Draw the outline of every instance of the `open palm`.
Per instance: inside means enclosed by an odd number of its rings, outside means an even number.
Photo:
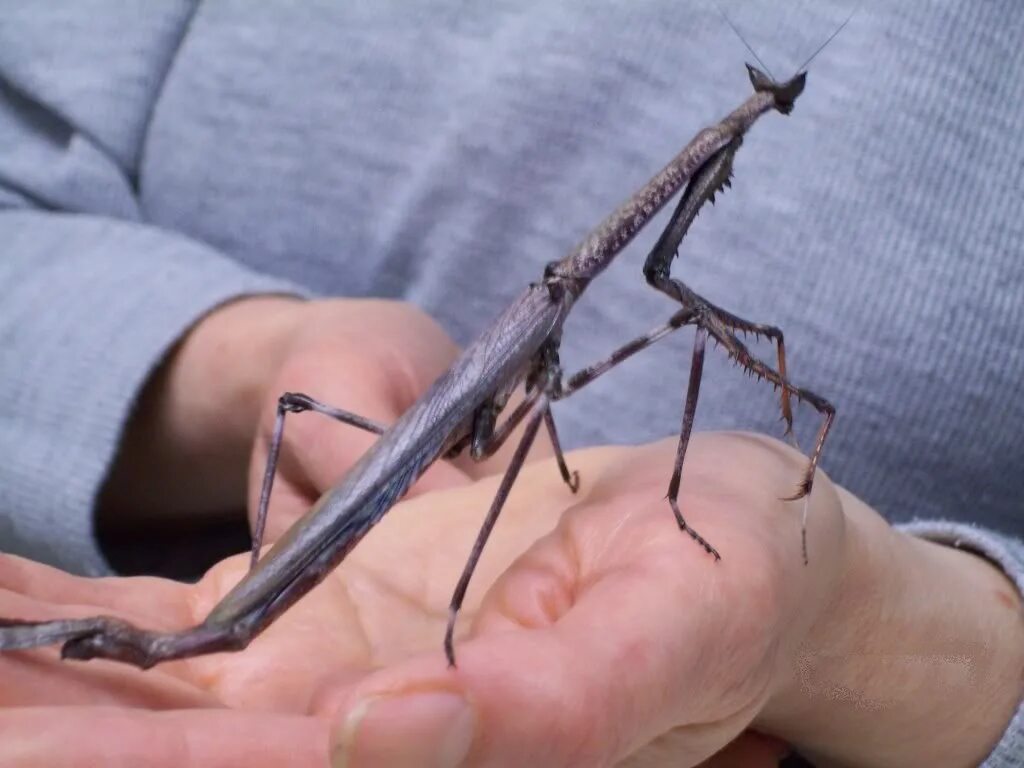
[[[788,493],[801,468],[801,457],[777,443],[744,435],[710,435],[694,440],[684,474],[682,506],[690,521],[724,556],[718,564],[677,529],[663,494],[675,449],[671,441],[638,448],[591,449],[568,457],[584,481],[578,495],[569,494],[549,460],[526,466],[474,577],[457,632],[458,669],[449,669],[440,650],[448,601],[498,477],[432,490],[397,506],[329,578],[243,651],[165,664],[145,673],[107,662],[61,663],[53,649],[0,656],[3,685],[0,737],[10,764],[88,764],[148,766],[315,765],[326,763],[330,724],[335,758],[346,755],[350,765],[697,765],[720,751],[760,717],[792,652],[829,598],[839,569],[842,513],[838,495],[824,478],[815,487],[809,528],[810,565],[800,558],[799,508],[777,500]],[[150,628],[178,628],[198,622],[245,571],[246,557],[221,562],[195,587],[148,578],[84,580],[14,558],[0,560],[0,615],[31,619],[111,613]],[[779,745],[749,737],[732,748],[749,750],[733,764],[720,755],[714,765],[775,765]]]

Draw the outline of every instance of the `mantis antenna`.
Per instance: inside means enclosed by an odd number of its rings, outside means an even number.
[[[863,5],[863,0],[860,1],[853,9],[847,17],[835,30],[807,59],[797,70],[799,72],[805,71],[806,68],[829,43],[838,36],[841,31],[846,27]]]
[[[807,67],[839,34],[846,27],[863,5],[863,0],[860,0],[847,17],[814,51],[797,69],[797,73],[805,71]],[[711,0],[718,12],[769,77],[775,79],[770,70],[750,44],[739,29],[728,15],[718,0]]]
[[[727,14],[724,9],[717,0],[712,0],[718,12],[762,68],[774,81],[774,75],[752,47],[738,28]]]

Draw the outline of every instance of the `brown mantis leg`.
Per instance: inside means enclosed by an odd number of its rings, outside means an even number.
[[[628,342],[612,352],[609,356],[579,371],[568,378],[560,388],[556,389],[556,395],[552,399],[559,400],[571,395],[631,356],[658,341],[676,329],[694,322],[694,312],[689,309],[682,309],[675,313],[668,322]]]
[[[470,456],[477,461],[486,460],[499,450],[522,421],[531,411],[542,393],[540,389],[532,388],[527,391],[525,397],[502,423],[495,427],[494,422],[497,412],[493,403],[487,403],[477,411],[472,430],[467,437],[470,444]]]
[[[787,395],[793,395],[798,401],[806,401],[824,416],[809,463],[797,492],[783,500],[792,501],[805,498],[801,527],[803,558],[807,562],[806,533],[807,501],[823,445],[834,418],[835,410],[830,403],[813,392],[793,385],[780,373],[753,356],[717,313],[715,308],[678,280],[666,279],[664,291],[675,298],[694,314],[694,322],[698,327],[683,425],[676,467],[670,486],[669,497],[677,514],[677,521],[681,517],[674,502],[678,490],[682,461],[687,445],[698,396],[704,351],[704,340],[701,334],[708,334],[724,347],[731,358],[746,372],[760,379],[765,379],[783,391],[783,403],[787,404]]]
[[[529,451],[536,437],[540,424],[549,408],[549,399],[547,393],[537,396],[530,409],[523,435],[514,453],[478,535],[451,599],[444,643],[444,647],[449,666],[455,667],[453,639],[456,618],[461,607],[471,578],[487,541]]]
[[[494,454],[503,444],[529,411],[530,407],[539,395],[540,390],[533,390],[516,409],[489,437],[486,443],[480,450],[473,453],[474,458],[486,458]],[[561,477],[573,494],[579,490],[579,472],[569,470],[559,439],[555,422],[549,405],[544,414],[544,422],[550,438]]]
[[[257,609],[240,609],[223,602],[199,625],[181,631],[163,632],[141,629],[119,618],[106,616],[37,622],[0,619],[3,650],[15,650],[63,642],[62,657],[83,660],[98,658],[116,660],[146,669],[160,662],[217,652],[240,650],[276,618],[326,576],[360,540],[365,531],[355,531],[344,548],[328,548],[269,600]],[[528,416],[526,430],[512,459],[452,599],[449,625],[445,646],[450,663],[454,665],[452,638],[454,621],[483,548],[537,433],[540,422],[549,411],[549,398],[537,388],[499,430],[497,436],[503,441],[519,422]],[[377,433],[381,428],[377,423],[321,403],[305,395],[289,393],[281,397],[267,474],[272,480],[285,413],[312,410]],[[270,484],[265,479],[261,502],[264,520]]]
[[[481,455],[490,455],[503,443],[518,424],[529,414],[526,431],[512,459],[457,586],[450,605],[448,626],[446,631],[445,648],[450,665],[454,666],[453,635],[455,618],[462,603],[473,571],[515,479],[535,438],[541,418],[547,422],[563,476],[572,489],[579,477],[565,466],[550,411],[549,399],[561,399],[573,393],[626,359],[684,325],[694,322],[695,312],[687,307],[673,314],[668,322],[618,348],[607,357],[569,377],[564,386],[555,386],[556,398],[535,388],[491,436]],[[682,462],[692,427],[704,350],[704,335],[698,330],[699,342],[695,344],[694,358],[680,443],[669,493],[670,503],[679,526],[718,559],[720,555],[699,533],[686,523],[679,509],[677,501]]]
[[[829,402],[812,391],[793,385],[780,373],[753,356],[746,347],[713,312],[699,323],[726,349],[730,356],[747,372],[760,379],[766,379],[776,386],[796,397],[797,401],[806,401],[820,413],[823,417],[807,469],[795,494],[784,499],[788,501],[797,500],[810,494],[816,468],[819,462],[821,451],[835,416],[835,409]],[[698,301],[704,300],[694,294]]]
[[[164,632],[141,629],[123,620],[108,616],[36,622],[0,619],[2,650],[15,650],[63,642],[61,657],[82,660],[98,658],[120,661],[145,669],[161,662],[218,652],[240,650],[292,605],[326,577],[361,539],[370,525],[352,531],[342,547],[322,549],[302,570],[256,607],[239,606],[222,600],[202,623],[181,631]]]
[[[567,465],[561,446],[553,416],[549,405],[544,414],[544,421],[554,450],[555,456],[562,479],[574,494],[579,490],[579,472],[575,470],[570,471]]]
[[[776,326],[748,321],[708,302],[706,304],[728,329],[752,334],[757,338],[764,337],[775,343],[777,359],[777,370],[782,379],[787,379],[786,359],[784,338],[782,330]],[[782,418],[786,426],[785,434],[793,439],[794,445],[798,448],[793,431],[793,420],[790,396],[790,390],[785,387],[781,387],[781,406]]]
[[[534,403],[540,395],[541,389],[532,388],[511,414],[495,429],[494,424],[494,415],[496,410],[491,402],[478,409],[478,417],[474,421],[473,430],[458,442],[450,452],[450,455],[456,455],[469,444],[471,448],[471,456],[476,462],[490,457],[499,450],[522,420],[531,410]],[[569,470],[561,446],[553,416],[549,407],[544,416],[545,423],[553,448],[561,477],[572,492],[577,493],[579,486],[579,472]],[[486,414],[486,418],[479,418],[482,414]]]
[[[3,651],[24,649],[64,642],[61,658],[87,659],[99,657],[124,662],[145,669],[160,661],[221,651],[237,650],[247,644],[236,639],[234,633],[226,629],[201,625],[180,633],[161,633],[140,629],[120,619],[107,616],[79,619],[71,619],[40,622],[0,620],[0,625],[3,629]]]
[[[121,619],[108,616],[38,622],[0,619],[3,650],[16,650],[63,642],[62,657],[83,660],[97,658],[112,659],[147,669],[159,662],[217,652],[243,649],[264,628],[333,569],[362,536],[352,535],[344,549],[329,549],[309,565],[271,600],[257,611],[239,612],[229,607],[216,608],[204,622],[192,628],[174,632],[151,631],[136,627]],[[541,390],[535,389],[494,435],[499,446],[523,419],[530,414],[526,432],[513,458],[494,506],[453,599],[453,621],[485,541],[536,434],[540,419],[549,411],[547,395],[540,404]],[[322,403],[303,394],[286,393],[280,399],[261,495],[254,552],[258,552],[283,431],[284,416],[290,412],[314,411],[372,432],[381,432],[384,427],[372,421]],[[450,638],[446,644],[450,660],[454,661]],[[491,452],[497,448],[488,443]]]
[[[780,371],[776,371],[757,359],[736,336],[732,329],[767,332],[775,328],[749,322],[716,307],[702,298],[679,280],[670,277],[670,268],[681,241],[703,204],[709,201],[713,203],[715,194],[729,184],[733,157],[740,146],[741,138],[737,138],[713,156],[691,180],[684,191],[668,225],[648,256],[644,266],[644,274],[649,284],[695,313],[695,323],[713,337],[745,371],[758,378],[766,379],[782,390],[782,413],[789,433],[792,419],[789,403],[789,395],[808,402],[824,416],[809,463],[797,492],[786,500],[805,498],[802,520],[802,543],[804,560],[807,561],[806,534],[807,501],[821,452],[835,415],[834,407],[814,392],[793,386],[785,376],[785,353],[780,331],[777,337]]]
[[[686,398],[683,414],[682,423],[673,472],[669,485],[667,497],[676,520],[681,530],[687,533],[710,554],[714,555],[715,561],[722,559],[717,550],[692,527],[686,522],[678,505],[678,499],[683,462],[691,434],[702,375],[706,340],[706,333],[703,328],[697,327],[695,334],[693,352]]]
[[[695,341],[688,390],[674,469],[668,492],[668,499],[677,523],[682,531],[687,533],[710,554],[720,560],[720,556],[715,548],[685,521],[677,502],[680,483],[682,465],[692,429],[703,366],[706,332],[698,326]],[[603,360],[580,371],[569,378],[558,397],[564,397],[578,390],[633,354],[649,346],[679,327],[696,322],[696,311],[687,307],[674,314],[667,323],[625,344]]]
[[[760,379],[766,379],[785,392],[791,392],[799,402],[806,401],[823,416],[807,468],[795,493],[782,499],[786,501],[795,501],[803,499],[801,518],[801,535],[802,553],[805,565],[808,561],[807,540],[807,519],[809,508],[809,499],[816,470],[824,444],[835,417],[835,408],[826,400],[810,390],[793,386],[784,377],[756,358],[752,356],[743,343],[721,323],[717,317],[710,315],[705,326],[709,332],[726,350],[730,356],[747,372]]]
[[[255,567],[258,560],[266,525],[270,497],[275,476],[283,434],[285,418],[288,413],[300,413],[306,411],[311,411],[322,414],[343,423],[381,435],[386,427],[379,423],[342,409],[336,408],[301,393],[286,392],[278,400],[277,413],[259,498],[256,520],[252,536],[252,547],[250,563],[250,570]]]
[[[705,203],[714,204],[716,194],[731,185],[732,161],[744,138],[739,135],[705,163],[701,170],[693,177],[685,189],[669,222],[650,252],[644,266],[644,274],[649,284],[674,299],[703,313],[716,316],[721,324],[728,329],[766,337],[776,344],[778,370],[782,378],[786,378],[785,346],[782,331],[774,326],[751,322],[718,307],[690,292],[698,301],[699,307],[687,303],[671,286],[670,269],[672,261],[678,254],[678,249],[690,226]],[[787,435],[792,434],[792,414],[789,389],[782,386],[781,409]]]

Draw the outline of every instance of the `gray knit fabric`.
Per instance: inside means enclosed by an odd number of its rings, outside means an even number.
[[[700,127],[724,114],[748,94],[742,44],[706,0],[571,3],[546,0],[348,2],[95,0],[39,4],[0,0],[0,475],[0,547],[91,574],[106,570],[93,535],[92,504],[139,386],[172,343],[206,311],[237,295],[275,291],[408,298],[439,318],[458,341],[466,342],[523,286],[665,162]],[[697,221],[675,268],[698,291],[743,316],[784,327],[793,379],[832,399],[840,413],[823,462],[828,473],[895,521],[918,517],[967,521],[1017,537],[1024,535],[1021,427],[1024,423],[1024,143],[1024,6],[1016,0],[872,0],[810,68],[808,87],[790,118],[769,114],[751,133],[737,159],[735,187]],[[565,443],[640,442],[677,430],[690,340],[685,331],[609,374],[555,410]],[[572,371],[667,317],[673,306],[645,285],[639,270],[656,225],[591,288],[566,328],[562,363]],[[724,3],[776,75],[787,76],[847,14],[854,0],[778,4],[765,0]],[[697,427],[778,430],[771,389],[749,381],[711,349]],[[801,408],[799,428],[806,444],[817,425],[814,412]],[[1010,744],[991,765],[1012,765]],[[1012,574],[1023,566],[1013,557],[999,562]]]

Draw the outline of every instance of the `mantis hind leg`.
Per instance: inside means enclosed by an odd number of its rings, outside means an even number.
[[[276,417],[263,478],[252,537],[252,547],[250,563],[250,570],[256,566],[263,540],[266,524],[270,499],[282,442],[285,418],[288,413],[298,413],[310,411],[322,414],[343,423],[378,434],[382,433],[386,427],[374,421],[345,410],[323,403],[302,393],[286,392],[279,398]]]
[[[0,619],[0,651],[24,649],[62,643],[62,658],[85,660],[97,658],[119,661],[145,669],[162,662],[219,652],[242,650],[292,605],[323,580],[361,539],[370,525],[349,532],[343,547],[323,547],[301,572],[284,582],[265,584],[256,600],[250,595],[241,599],[232,591],[222,598],[202,623],[180,631],[161,632],[142,629],[116,617],[104,616],[36,622]]]
[[[67,659],[85,660],[99,658],[118,661],[146,669],[160,662],[222,651],[239,650],[245,647],[259,629],[250,629],[243,623],[228,625],[211,625],[203,624],[178,632],[157,632],[141,629],[121,619],[108,616],[98,616],[84,619],[70,619],[36,622],[9,620],[0,620],[0,651],[26,649],[62,643],[61,656]]]

